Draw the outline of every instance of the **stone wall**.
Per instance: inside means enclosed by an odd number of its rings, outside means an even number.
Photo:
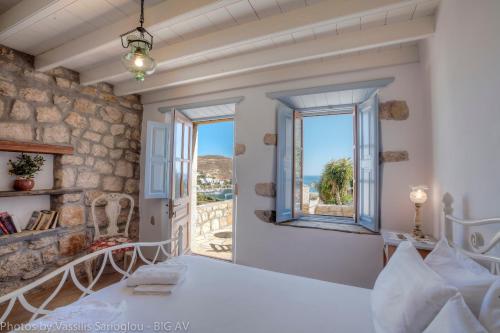
[[[196,224],[196,228],[195,232],[200,233],[202,227],[205,232],[207,232],[220,229],[232,224],[233,222],[233,200],[227,200],[223,201],[198,205],[197,207]]]
[[[353,205],[341,205],[319,204],[314,207],[314,214],[321,215],[335,216],[344,217],[351,217],[351,219],[354,215],[354,209]]]
[[[48,232],[47,236],[38,235],[36,241],[25,237],[0,240],[0,295],[30,281],[71,260],[82,253],[93,237],[93,225],[89,207],[92,199],[104,192],[126,192],[135,198],[136,204],[130,228],[131,237],[136,239],[138,235],[139,219],[138,208],[140,139],[141,135],[142,107],[139,95],[116,97],[110,84],[102,83],[92,86],[79,85],[79,74],[63,68],[57,68],[47,73],[34,71],[32,56],[15,51],[0,45],[0,140],[8,140],[54,144],[71,144],[75,150],[75,155],[55,156],[54,161],[54,188],[82,188],[83,192],[55,196],[51,198],[51,209],[60,210],[60,228],[55,232]],[[96,212],[98,224],[103,227],[106,223],[104,207],[100,206]],[[125,222],[128,207],[124,204],[120,222]]]

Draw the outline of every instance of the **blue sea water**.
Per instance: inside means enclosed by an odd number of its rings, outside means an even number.
[[[224,190],[219,190],[207,192],[204,193],[206,196],[211,197],[215,199],[222,200],[227,200],[232,199],[233,195],[232,189],[222,189]]]
[[[314,193],[317,192],[316,186],[315,185],[319,183],[320,179],[320,176],[318,175],[304,175],[303,178],[303,184],[309,187],[310,191]]]

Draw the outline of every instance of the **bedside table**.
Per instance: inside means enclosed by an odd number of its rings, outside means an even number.
[[[411,241],[422,257],[424,258],[433,250],[436,243],[435,239],[429,236],[426,240],[422,241],[415,240],[410,233],[406,233],[389,230],[381,230],[381,234],[384,240],[383,262],[384,266],[385,266],[392,255],[395,251],[398,245],[403,241],[407,240]]]

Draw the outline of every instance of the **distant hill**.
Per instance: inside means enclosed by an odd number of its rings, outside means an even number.
[[[204,174],[211,177],[219,179],[232,179],[232,159],[227,157],[216,155],[207,155],[203,156],[198,156],[198,174]]]

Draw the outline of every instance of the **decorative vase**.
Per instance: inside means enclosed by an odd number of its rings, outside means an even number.
[[[32,190],[35,184],[34,180],[33,179],[29,179],[23,178],[18,177],[14,182],[14,186],[13,186],[16,191],[28,191]]]

